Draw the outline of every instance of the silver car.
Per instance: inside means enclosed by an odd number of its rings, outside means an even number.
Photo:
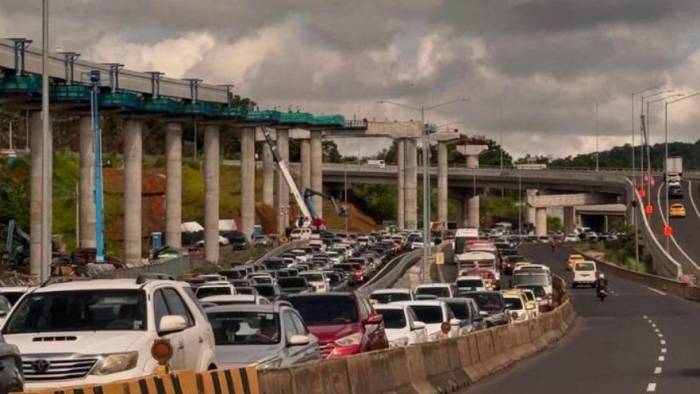
[[[222,368],[237,368],[254,366],[260,368],[281,368],[309,361],[322,359],[318,339],[309,332],[299,313],[287,302],[282,301],[264,305],[230,305],[207,308],[206,312],[213,329],[215,337],[217,365]]]
[[[16,346],[5,343],[1,335],[0,337],[0,394],[6,394],[12,392],[19,392],[23,391],[23,378],[21,365],[22,365],[21,357],[18,349]]]

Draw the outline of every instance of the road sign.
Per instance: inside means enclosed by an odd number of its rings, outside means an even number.
[[[652,205],[650,204],[648,204],[645,206],[645,210],[646,214],[650,215],[653,214],[654,210]]]
[[[665,225],[664,228],[663,232],[665,237],[672,237],[673,235],[673,228],[669,225]]]
[[[639,191],[640,196],[641,198],[645,198],[647,193],[646,190],[647,189],[641,188]]]

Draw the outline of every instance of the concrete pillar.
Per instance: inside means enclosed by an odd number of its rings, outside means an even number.
[[[42,156],[43,152],[42,135],[42,119],[40,111],[31,112],[30,121],[31,143],[31,160],[30,213],[30,274],[40,277],[42,268],[41,259],[42,213]]]
[[[172,122],[166,125],[166,209],[166,232],[165,236],[167,245],[178,250],[182,247],[181,227],[182,219],[182,123]]]
[[[301,163],[300,186],[300,191],[303,195],[305,189],[311,188],[311,155],[310,140],[306,139],[302,139],[300,142],[300,159]]]
[[[400,138],[397,142],[397,226],[401,229],[405,228],[405,140]]]
[[[535,222],[536,230],[535,232],[536,236],[547,236],[547,208],[536,208],[536,218]]]
[[[479,168],[479,156],[477,155],[467,155],[467,168],[470,169],[474,169]]]
[[[466,197],[458,204],[457,205],[457,228],[462,228],[466,226],[467,224],[466,216],[465,214],[467,210],[467,201]]]
[[[252,128],[244,128],[241,133],[241,224],[240,231],[248,237],[252,236],[255,223],[255,130]]]
[[[323,192],[323,156],[322,131],[311,131],[310,149],[311,161],[311,171],[310,176],[311,188],[316,191]],[[313,196],[313,203],[318,212],[323,212],[323,199],[319,196]]]
[[[220,169],[219,165],[220,151],[220,133],[219,126],[215,125],[206,125],[204,133],[204,151],[205,161],[204,166],[205,188],[205,216],[204,220],[205,234],[205,257],[207,261],[214,262],[218,262],[219,258],[219,232],[218,228],[219,214],[219,200],[220,186],[219,179]]]
[[[536,218],[535,208],[531,207],[528,205],[526,205],[527,215],[527,223],[534,224],[535,224]],[[526,191],[526,195],[529,196],[533,196],[537,195],[538,191],[537,189],[527,189]]]
[[[289,224],[289,190],[287,185],[281,174],[278,171],[277,178],[276,213],[277,213],[277,230],[278,234],[284,234],[286,229]],[[277,129],[277,150],[282,160],[288,163],[289,157],[289,133],[288,129]]]
[[[123,202],[124,222],[124,240],[125,262],[133,264],[139,263],[142,257],[142,147],[143,121],[135,119],[130,119],[126,121],[126,129],[124,135],[124,198]]]
[[[408,139],[405,142],[405,193],[404,191],[405,203],[404,209],[405,213],[405,227],[408,229],[417,229],[417,161],[416,140]]]
[[[576,226],[576,220],[575,207],[572,206],[568,207],[563,207],[563,216],[564,230],[566,234],[574,233],[573,232]]]
[[[473,228],[479,228],[480,224],[480,200],[479,195],[468,197],[467,202],[468,227]]]
[[[447,144],[440,142],[442,143],[438,143],[438,173],[437,177],[438,187],[438,222],[447,223],[448,217],[448,159]]]
[[[605,215],[603,216],[604,220],[604,232],[609,232],[609,216],[607,215]]]
[[[82,116],[79,122],[80,146],[80,169],[79,192],[79,239],[77,243],[80,248],[96,248],[96,224],[94,184],[94,136],[92,126],[92,118],[89,116]]]
[[[272,152],[268,144],[264,142],[262,148],[263,170],[262,201],[264,205],[273,206],[274,202],[274,183],[275,165]]]

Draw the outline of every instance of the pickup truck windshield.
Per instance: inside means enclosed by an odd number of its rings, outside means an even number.
[[[34,293],[23,298],[9,318],[2,333],[6,334],[37,333],[76,331],[141,331],[146,330],[147,325],[146,314],[146,304],[144,292],[140,290],[81,290]]]

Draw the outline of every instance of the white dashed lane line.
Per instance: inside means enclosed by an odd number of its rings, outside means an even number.
[[[647,316],[645,314],[642,318],[649,323],[651,327],[660,339],[659,341],[660,347],[660,354],[657,359],[658,362],[661,363],[665,362],[668,349],[666,345],[666,341],[663,337],[663,334],[654,321]],[[656,392],[657,383],[652,381],[653,382],[648,383],[646,390],[647,393],[651,393]],[[653,371],[652,377],[655,379],[662,374],[663,370],[661,366],[656,366]],[[665,295],[665,293],[659,291],[650,287],[649,286],[649,290],[653,291],[662,295]]]
[[[666,293],[664,292],[651,287],[647,287],[647,289],[662,296],[666,296]]]
[[[656,390],[656,383],[649,383],[647,387],[646,393],[647,392],[655,392]]]

